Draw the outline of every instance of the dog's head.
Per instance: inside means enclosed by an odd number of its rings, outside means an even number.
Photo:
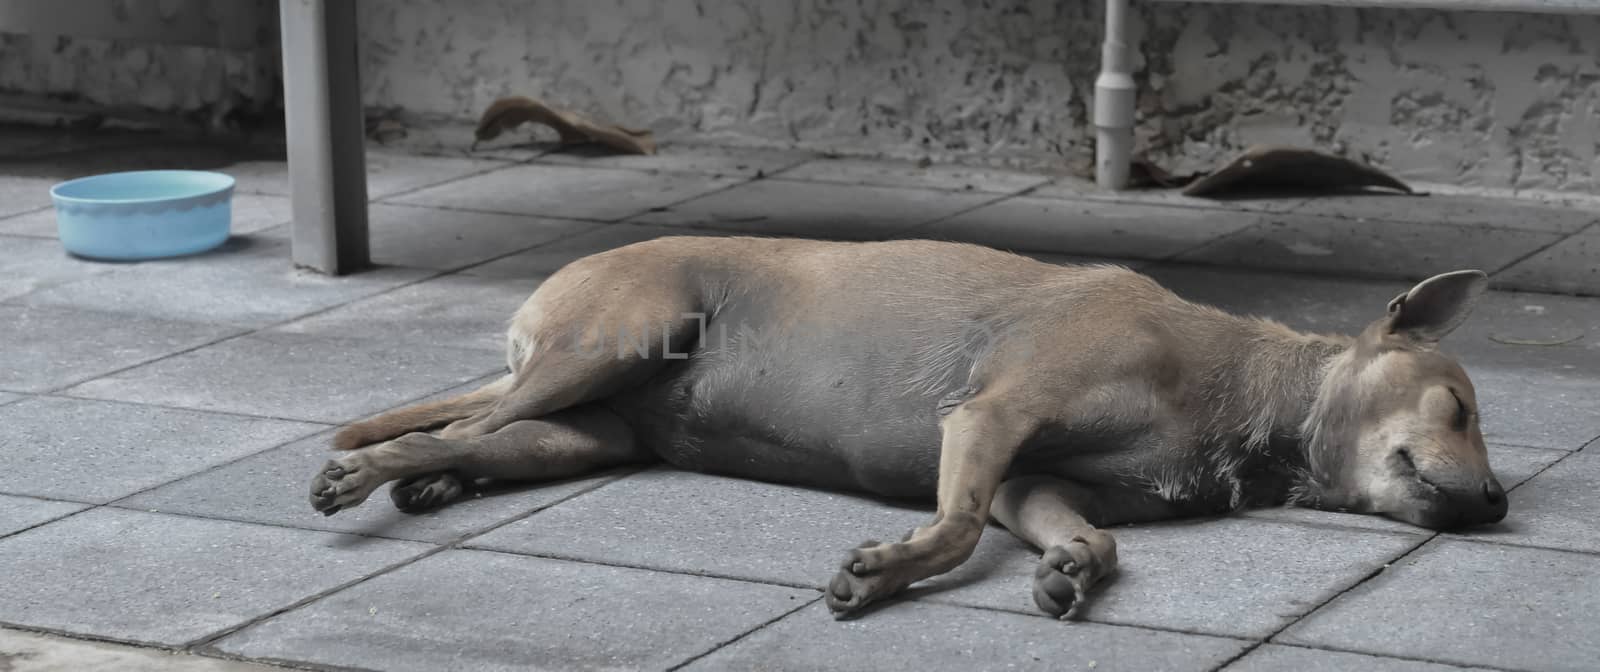
[[[1437,530],[1498,522],[1506,516],[1507,496],[1491,470],[1480,430],[1475,389],[1460,364],[1437,349],[1440,340],[1464,321],[1486,287],[1488,278],[1480,271],[1459,271],[1431,277],[1389,302],[1387,313],[1366,328],[1351,347],[1331,361],[1304,429],[1311,474],[1309,503],[1315,506],[1379,514]]]

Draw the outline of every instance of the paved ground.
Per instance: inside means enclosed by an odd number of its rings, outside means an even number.
[[[1438,535],[1373,518],[1283,510],[1118,531],[1124,571],[1075,625],[1042,618],[1030,605],[1031,552],[996,528],[966,566],[857,621],[833,622],[818,593],[844,550],[867,538],[897,537],[928,512],[855,497],[650,469],[512,490],[418,517],[394,512],[382,491],[360,509],[323,519],[305,504],[306,485],[336,424],[472,384],[501,368],[500,330],[509,313],[550,272],[576,256],[693,227],[854,238],[929,236],[990,242],[1065,262],[1080,254],[1123,258],[1186,296],[1320,330],[1354,330],[1377,315],[1407,279],[1467,265],[1495,272],[1497,285],[1599,293],[1596,213],[1483,199],[1307,198],[1221,203],[1150,194],[1116,199],[1042,176],[813,158],[793,153],[673,149],[652,158],[493,155],[493,160],[376,155],[372,158],[373,243],[381,269],[336,280],[290,270],[282,163],[211,163],[240,177],[236,239],[216,254],[148,264],[97,264],[64,257],[53,235],[47,185],[77,169],[151,164],[161,151],[88,143],[81,153],[0,168],[0,479],[0,625],[196,654],[192,656],[0,632],[0,669],[216,669],[235,669],[221,658],[378,670],[661,669],[1444,670],[1453,665],[1526,670],[1593,670],[1600,651],[1600,447],[1600,367],[1600,299],[1496,291],[1448,344],[1477,380],[1493,464],[1512,493],[1508,521],[1472,536]]]

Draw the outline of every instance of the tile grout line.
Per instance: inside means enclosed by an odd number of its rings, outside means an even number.
[[[766,628],[771,625],[813,605],[822,600],[824,596],[820,595],[805,601],[801,604],[759,624],[724,641],[716,643],[710,648],[698,654],[691,656],[680,663],[666,667],[664,672],[676,672],[710,655]]]
[[[1244,643],[1255,641],[1246,636],[1223,634],[1175,627],[1095,620],[1085,617],[1065,623],[1063,627],[1072,627],[1071,623],[1081,623],[1104,627],[1229,640]],[[905,601],[962,609],[1028,617],[1047,620],[1058,623],[1064,623],[1060,618],[1049,616],[1038,610],[1015,609],[973,604],[966,604],[918,597],[905,599]],[[887,608],[900,602],[886,602],[879,608]],[[937,597],[936,593],[930,593],[930,597]]]
[[[1563,236],[1548,244],[1534,250],[1503,265],[1489,274],[1492,278],[1536,256],[1580,235],[1592,229],[1600,231],[1600,223],[1592,223],[1578,229],[1569,235]]]
[[[391,267],[423,272],[418,278],[367,294],[356,296],[346,300],[284,319],[255,326],[188,322],[179,320],[166,320],[174,323],[236,328],[245,330],[202,343],[64,385],[48,389],[37,394],[55,395],[61,394],[72,387],[123,373],[132,369],[164,361],[208,347],[230,341],[255,336],[300,320],[324,314],[360,301],[384,295],[411,286],[449,275],[455,272],[432,269],[419,269],[408,267]],[[108,315],[121,316],[125,314],[71,308],[57,307],[62,310],[84,312],[101,312]],[[525,251],[531,247],[507,255]]]
[[[1382,564],[1366,575],[1345,588],[1336,592],[1331,596],[1312,606],[1299,615],[1243,649],[1240,653],[1211,669],[1211,672],[1218,672],[1267,644],[1274,643],[1272,640],[1290,628],[1298,624],[1336,600],[1386,572],[1389,568],[1415,553],[1441,535],[1436,532],[1429,535],[1405,551],[1394,557],[1388,562]]]
[[[723,187],[615,218],[602,219],[598,218],[565,217],[533,213],[501,211],[420,203],[403,203],[389,200],[426,189],[449,184],[465,177],[474,177],[520,166],[563,167],[579,170],[622,170],[653,175],[663,174],[702,177],[713,180],[721,178],[720,174],[712,174],[699,171],[673,171],[669,170],[598,166],[584,166],[580,164],[548,163],[538,162],[541,157],[557,152],[550,150],[536,157],[516,162],[500,168],[413,189],[371,200],[372,203],[394,206],[418,207],[463,212],[557,219],[575,222],[607,224],[617,224],[662,209],[676,207],[688,202],[716,194],[754,182],[772,178],[806,163],[809,159],[801,160],[782,167],[768,174],[758,170],[759,175],[743,176],[729,176],[733,182]]]
[[[215,650],[215,643],[242,630],[303,607],[357,585],[388,574],[449,550],[461,550],[464,543],[529,517],[544,510],[557,506],[620,479],[619,477],[562,497],[527,512],[469,532],[445,543],[435,543],[433,547],[407,559],[392,564],[352,580],[301,599],[279,609],[247,619],[243,622],[211,633],[185,644],[183,650],[199,654],[203,651]]]
[[[192,655],[198,658],[211,658],[168,645],[156,643],[85,634],[57,628],[30,625],[0,620],[0,629],[94,644],[100,644],[137,649],[143,651],[157,651],[175,655]],[[315,672],[322,672],[338,668],[314,667],[275,662],[261,662],[266,659],[256,660],[233,658],[239,662],[257,662],[264,665],[290,669],[309,670]]]
[[[503,548],[469,545],[460,549],[525,558],[532,558],[604,567],[650,572],[695,578],[708,579],[755,585],[817,592],[821,597],[822,589],[809,585],[708,573],[607,561],[590,558],[582,558],[551,553],[540,553],[509,550]]]
[[[1338,272],[1310,269],[1296,269],[1262,266],[1252,266],[1213,262],[1203,262],[1180,259],[1169,259],[1154,262],[1166,267],[1185,267],[1197,270],[1226,272],[1238,275],[1251,274],[1278,275],[1319,280],[1343,280],[1374,284],[1382,282],[1405,283],[1416,283],[1416,279],[1399,276],[1347,271]],[[1600,298],[1600,294],[1574,294],[1545,289],[1518,289],[1490,286],[1489,292],[1508,294],[1514,293],[1582,299]]]
[[[264,420],[321,425],[324,429],[340,426],[336,423],[327,421],[258,414],[227,410],[194,408],[146,401],[138,401],[115,399],[107,399],[69,394],[62,392],[47,392],[31,395],[34,399],[53,399],[91,402],[123,405],[226,416],[246,420]],[[83,382],[88,382],[99,379],[95,377]]]
[[[112,507],[121,510],[140,511],[129,507],[116,505],[119,502],[168,485],[217,470],[225,467],[308,438],[327,430],[327,427],[321,427],[316,430],[272,446],[207,467],[202,470],[158,483],[104,502],[86,502],[38,497],[31,495],[15,495],[75,504],[86,504],[85,508],[21,529],[0,535],[0,541],[30,530],[88,512]]]
[[[904,237],[935,226],[961,216],[989,206],[997,205],[1006,201],[1023,196],[1043,186],[1042,184],[1029,187],[1010,192],[998,194],[991,192],[985,194],[993,197],[965,208],[961,208],[923,222],[912,224],[890,232],[889,237]],[[1026,250],[1024,251],[1066,254],[1074,254],[1069,251],[1054,250],[1050,251],[1038,250]],[[1017,254],[1019,250],[1006,250]],[[947,193],[961,193],[946,190]]]
[[[1512,668],[1503,668],[1481,663],[1473,663],[1469,665],[1457,662],[1399,654],[1383,653],[1377,653],[1356,649],[1344,648],[1328,645],[1292,644],[1270,643],[1274,646],[1337,653],[1345,653],[1381,659],[1388,659],[1448,666],[1462,669],[1481,670],[1500,672],[1517,672]]]
[[[463,535],[441,541],[381,534],[361,531],[341,530],[222,515],[177,511],[144,509],[127,504],[122,501],[153,489],[203,476],[217,469],[278,449],[307,437],[295,440],[204,471],[193,474],[96,506],[96,508],[114,508],[119,510],[148,513],[198,520],[256,525],[281,529],[342,535],[365,539],[392,541],[438,545],[453,543]],[[499,522],[513,522],[575,497],[583,495],[627,477],[632,473],[617,473],[608,477],[594,476],[599,482],[573,493],[569,497],[559,498],[552,504],[538,505],[511,513]],[[471,534],[483,528],[473,528],[462,534]],[[552,481],[542,485],[553,486],[559,482]]]
[[[1227,239],[1242,235],[1247,232],[1260,229],[1264,226],[1273,223],[1271,213],[1251,213],[1260,216],[1259,220],[1231,231],[1226,232],[1189,246],[1159,259],[1156,263],[1183,263],[1178,260],[1189,254],[1198,252],[1214,245],[1218,244]]]

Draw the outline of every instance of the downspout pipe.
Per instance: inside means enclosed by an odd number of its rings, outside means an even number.
[[[1098,186],[1105,189],[1120,190],[1128,185],[1132,149],[1136,92],[1132,74],[1132,56],[1127,44],[1127,19],[1129,0],[1105,0],[1105,31],[1100,72],[1095,84],[1094,121],[1097,130],[1096,151],[1096,179]]]

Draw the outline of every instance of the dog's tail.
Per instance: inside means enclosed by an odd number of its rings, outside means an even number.
[[[368,419],[350,424],[340,429],[333,437],[334,450],[353,450],[368,445],[397,438],[411,432],[435,429],[455,420],[467,418],[492,405],[511,389],[515,376],[508,374],[466,394],[443,400],[419,404],[390,411]]]

